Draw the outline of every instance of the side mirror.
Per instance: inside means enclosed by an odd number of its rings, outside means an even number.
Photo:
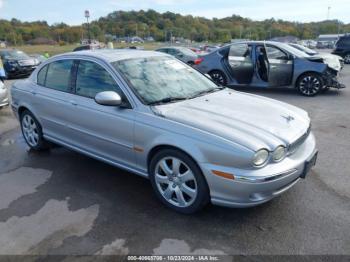
[[[98,93],[95,97],[95,102],[98,104],[108,106],[119,106],[122,104],[122,100],[119,94],[113,91],[106,91]]]

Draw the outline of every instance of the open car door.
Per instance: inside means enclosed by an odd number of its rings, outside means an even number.
[[[294,63],[294,58],[287,54],[287,53],[276,47],[271,45],[265,45],[265,48],[267,55],[269,69],[268,70],[268,82],[269,86],[273,87],[280,86],[286,86],[291,84],[293,75]]]
[[[233,77],[237,82],[239,84],[249,84],[251,83],[254,71],[254,67],[251,54],[251,47],[244,43],[239,43],[241,44],[235,44],[231,45],[229,52],[228,59],[228,61],[231,73]]]

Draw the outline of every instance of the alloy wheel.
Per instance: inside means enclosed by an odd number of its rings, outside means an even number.
[[[38,145],[39,141],[39,133],[37,125],[33,118],[29,115],[27,114],[23,117],[22,122],[22,128],[24,136],[27,142],[30,146],[35,147]]]
[[[218,72],[214,72],[210,74],[211,77],[214,82],[221,85],[225,85],[226,84],[226,80],[222,73]]]
[[[162,159],[156,164],[155,173],[155,182],[158,190],[164,199],[169,203],[175,206],[184,208],[190,206],[195,200],[197,196],[198,192],[197,182],[193,172],[184,162],[179,159],[175,157],[167,157]]]
[[[299,88],[302,94],[309,96],[311,96],[317,94],[322,87],[321,83],[318,77],[310,75],[309,75],[305,77],[300,81],[300,85]]]
[[[345,55],[344,59],[344,63],[349,64],[350,64],[350,54],[346,54],[348,55]]]

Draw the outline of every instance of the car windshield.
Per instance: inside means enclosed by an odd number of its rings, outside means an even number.
[[[29,56],[22,51],[16,50],[12,50],[14,51],[7,51],[5,55],[6,56],[12,59],[26,59],[30,58]]]
[[[310,57],[310,55],[308,55],[308,54],[293,47],[287,44],[281,43],[280,43],[276,46],[281,46],[281,48],[285,49],[285,50],[294,55],[297,57],[301,58]]]
[[[131,86],[145,104],[158,104],[188,99],[220,89],[218,86],[206,77],[192,68],[171,57],[148,57],[146,58],[140,58],[117,61],[112,63],[113,65],[131,85]]]
[[[311,49],[304,46],[295,44],[291,44],[291,46],[306,53],[310,55],[316,55],[317,53],[317,52]]]

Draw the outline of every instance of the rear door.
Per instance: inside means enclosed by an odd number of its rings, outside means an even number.
[[[34,107],[35,113],[39,119],[42,125],[44,134],[45,135],[63,142],[71,142],[71,131],[67,125],[67,118],[70,114],[73,108],[70,102],[74,96],[72,93],[72,70],[74,62],[72,59],[63,59],[58,61],[55,61],[43,67],[39,72],[37,76],[37,84],[34,90],[30,90],[31,94],[36,97],[33,100],[32,106]]]
[[[254,67],[251,54],[251,47],[248,45],[243,43],[241,44],[237,44],[231,45],[229,52],[228,59],[228,61],[231,73],[233,77],[237,82],[239,84],[249,84],[251,83],[254,71]]]
[[[275,46],[269,45],[265,45],[265,47],[269,64],[268,77],[268,82],[269,86],[273,87],[280,86],[286,86],[291,84],[293,75],[294,63],[293,58],[284,51]]]

